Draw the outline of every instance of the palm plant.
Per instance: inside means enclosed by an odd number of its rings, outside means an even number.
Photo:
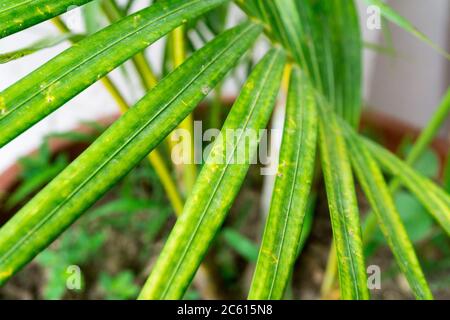
[[[179,217],[140,295],[140,299],[178,299],[183,297],[239,191],[250,165],[250,159],[258,147],[258,139],[246,140],[244,136],[228,142],[224,134],[228,129],[259,130],[267,127],[280,87],[287,92],[286,117],[277,177],[257,264],[248,299],[281,299],[298,254],[307,205],[314,179],[323,174],[331,219],[341,295],[342,299],[369,299],[362,240],[371,236],[368,225],[378,223],[416,298],[431,299],[432,294],[391,196],[399,186],[405,186],[417,197],[446,232],[450,235],[450,198],[437,184],[410,168],[434,137],[450,109],[450,93],[446,98],[406,159],[402,160],[357,132],[361,111],[362,40],[354,2],[347,0],[235,0],[249,19],[229,30],[209,24],[217,36],[198,50],[192,46],[192,55],[186,59],[183,26],[199,19],[211,22],[210,11],[229,2],[225,0],[160,0],[132,15],[112,1],[103,1],[112,24],[80,41],[0,94],[0,147],[4,146],[100,79],[116,98],[124,114],[72,163],[0,229],[0,285],[4,283],[53,241],[146,156],[156,168]],[[184,166],[187,198],[185,204],[156,148],[177,126],[191,127],[190,113],[226,76],[263,33],[272,47],[252,70],[222,128],[222,135],[215,141],[208,159],[195,181],[196,166]],[[14,0],[0,0],[0,37],[4,37],[66,12],[67,8],[87,4],[92,0]],[[136,66],[148,93],[130,109],[107,74],[130,58]],[[153,43],[169,33],[171,38],[172,66],[174,70],[158,81],[141,52]],[[365,0],[371,4],[378,5],[384,15],[419,38],[434,45],[407,21],[379,0]],[[353,170],[372,208],[362,233],[353,175]],[[231,162],[241,148],[249,150],[243,163]],[[68,31],[60,19],[55,21],[62,31]],[[384,173],[395,177],[388,185]]]

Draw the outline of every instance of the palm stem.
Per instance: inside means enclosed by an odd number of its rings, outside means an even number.
[[[189,149],[184,151],[188,153],[189,157],[189,161],[183,165],[182,170],[184,189],[186,195],[189,195],[195,183],[197,175],[197,170],[194,159],[194,119],[192,113],[179,125],[179,129],[189,133],[187,137],[190,137],[189,141],[182,143]],[[180,26],[173,30],[170,36],[172,53],[173,67],[174,69],[180,66],[186,58],[186,48],[184,30],[184,26]]]

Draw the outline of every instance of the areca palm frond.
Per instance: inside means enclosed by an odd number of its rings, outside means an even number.
[[[0,286],[43,250],[166,138],[226,76],[264,34],[272,47],[254,67],[222,128],[223,135],[214,142],[208,161],[202,168],[183,209],[140,295],[141,299],[177,299],[182,298],[225,219],[243,183],[253,155],[258,148],[259,138],[227,141],[226,130],[259,130],[267,127],[282,83],[284,69],[290,78],[287,94],[286,119],[275,189],[249,296],[250,299],[282,299],[298,252],[306,209],[317,167],[324,178],[336,251],[341,295],[342,299],[369,299],[359,211],[355,189],[355,179],[360,182],[400,268],[418,299],[431,299],[432,295],[393,201],[382,170],[396,177],[418,198],[448,234],[450,227],[450,198],[439,186],[423,177],[382,147],[360,136],[357,130],[362,109],[362,42],[358,14],[353,0],[235,0],[248,19],[227,30],[223,21],[216,26],[210,13],[218,8],[227,8],[228,0],[160,0],[131,15],[125,9],[111,19],[112,24],[84,38],[42,66],[0,93],[0,147],[4,146],[116,68],[180,26],[187,24],[193,29],[202,18],[216,37],[197,50],[191,45],[192,53],[184,62],[162,78],[155,86],[149,85],[145,96],[127,111],[88,148],[0,229]],[[0,0],[0,37],[4,37],[64,13],[69,8],[86,4],[90,0],[38,1]],[[393,10],[377,1],[368,2],[381,5],[386,16],[420,38],[426,39]],[[239,165],[231,161],[239,149],[246,147],[250,151]],[[447,102],[441,107],[440,120],[449,112]],[[428,135],[425,144],[433,137]]]

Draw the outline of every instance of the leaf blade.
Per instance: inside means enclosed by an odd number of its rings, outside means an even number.
[[[319,143],[322,165],[332,225],[334,241],[338,258],[338,266],[341,295],[342,299],[368,299],[367,277],[365,268],[358,209],[353,177],[342,131],[339,126],[335,117],[331,111],[326,109],[326,105],[320,105]]]
[[[306,78],[297,67],[292,72],[287,105],[287,112],[280,158],[279,172],[276,179],[274,192],[255,271],[248,299],[282,299],[286,286],[298,252],[299,243],[301,236],[314,170],[317,134],[317,113],[315,105],[314,94]]]
[[[45,38],[26,47],[10,52],[0,53],[0,64],[8,63],[8,62],[19,59],[32,54],[40,50],[41,50],[56,46],[65,41],[72,41],[77,42],[85,36],[81,34],[75,34],[69,33],[67,34],[63,34],[58,36],[50,37]]]
[[[57,1],[47,0],[24,0],[20,1],[2,0],[0,3],[0,39],[52,18],[91,1],[93,0],[61,0]]]
[[[311,82],[337,112],[341,116],[354,126],[358,125],[361,111],[362,45],[360,26],[354,0],[343,1],[339,0],[318,1],[304,0],[248,0],[237,2],[248,14],[263,22],[268,35],[274,42],[279,43],[288,50],[292,58],[304,71],[309,77]]]

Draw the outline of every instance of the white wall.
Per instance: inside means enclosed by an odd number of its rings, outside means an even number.
[[[423,126],[437,106],[450,83],[450,66],[449,62],[426,44],[418,40],[398,27],[391,25],[393,43],[396,50],[396,56],[392,56],[380,54],[366,54],[365,98],[368,106],[409,122],[419,127]],[[435,43],[450,52],[450,0],[393,0],[388,2],[400,12]],[[365,29],[365,35],[372,40],[381,41],[382,35]]]

